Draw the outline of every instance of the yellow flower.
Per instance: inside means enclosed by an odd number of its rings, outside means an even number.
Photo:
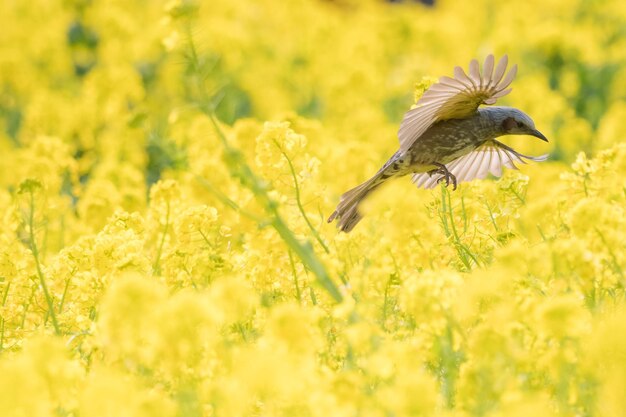
[[[411,314],[416,323],[436,323],[440,320],[444,320],[449,311],[454,296],[457,292],[462,281],[461,277],[458,273],[451,271],[426,271],[423,273],[410,276],[402,285],[403,289],[400,296],[400,302],[406,312]]]
[[[419,369],[400,369],[395,378],[392,385],[383,389],[379,396],[384,408],[395,415],[427,416],[434,415],[438,404],[438,397],[434,379]]]
[[[77,407],[76,397],[83,379],[83,370],[78,361],[71,359],[61,340],[44,336],[40,336],[32,340],[29,340],[23,351],[12,357],[3,357],[0,361],[0,369],[1,373],[0,382],[0,411],[7,416],[50,415],[59,409],[71,410]]]
[[[123,417],[152,417],[157,416],[161,417],[175,416],[177,411],[174,403],[158,388],[142,386],[141,382],[132,376],[120,371],[102,366],[98,366],[90,372],[79,398],[80,405],[79,410],[81,415],[92,417],[118,416]]]
[[[538,306],[537,317],[539,327],[549,336],[557,338],[581,336],[588,332],[590,321],[590,317],[583,305],[583,300],[572,295],[565,295],[546,301]]]
[[[414,93],[414,101],[416,104],[424,93],[430,86],[438,81],[438,79],[434,77],[430,77],[426,76],[421,78],[420,82],[416,83]]]
[[[378,0],[290,1],[62,1],[0,2],[0,379],[0,415],[162,416],[479,416],[624,416],[626,376],[624,295],[626,286],[625,140],[626,10],[620,0],[524,2],[435,2],[434,6]],[[550,161],[507,171],[501,179],[464,183],[457,189],[415,190],[407,177],[383,186],[360,207],[366,218],[352,234],[339,233],[325,222],[344,192],[372,175],[397,148],[396,132],[403,115],[437,79],[425,75],[453,75],[452,67],[494,53],[520,65],[513,92],[498,103],[525,110],[551,141],[548,145],[527,137],[502,138],[529,155],[550,152]],[[322,267],[343,292],[344,302],[337,304],[314,280]],[[246,187],[254,177],[259,196]],[[225,164],[240,156],[247,164]]]
[[[321,338],[315,322],[316,318],[315,311],[308,311],[301,308],[294,304],[286,304],[274,308],[268,318],[267,326],[267,336],[271,343],[277,343],[279,348],[286,349],[297,354],[306,353],[317,350],[321,345]]]

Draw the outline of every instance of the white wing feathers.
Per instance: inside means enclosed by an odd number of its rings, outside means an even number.
[[[455,160],[450,163],[446,164],[447,169],[456,177],[458,183],[469,181],[475,179],[485,179],[489,173],[499,178],[502,174],[504,167],[512,169],[517,169],[514,163],[526,163],[524,159],[538,162],[545,161],[549,155],[544,155],[536,157],[527,156],[519,153],[507,146],[497,141],[490,141],[471,152]],[[438,186],[437,182],[441,176],[437,174],[431,176],[427,173],[413,174],[412,181],[420,188],[430,189]]]
[[[513,80],[518,69],[515,64],[505,76],[508,58],[505,54],[499,61],[494,71],[495,60],[493,55],[489,55],[484,61],[482,75],[480,71],[478,61],[474,59],[469,64],[469,76],[458,66],[454,68],[454,78],[443,76],[424,93],[417,103],[417,107],[409,111],[405,115],[398,132],[398,136],[400,143],[400,149],[403,153],[408,150],[431,125],[438,121],[443,120],[468,117],[474,113],[481,104],[494,104],[497,99],[509,93],[511,89],[507,88]]]

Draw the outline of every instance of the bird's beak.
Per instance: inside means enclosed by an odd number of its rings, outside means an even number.
[[[548,142],[548,140],[542,133],[535,129],[532,129],[529,134],[542,140],[546,142]]]

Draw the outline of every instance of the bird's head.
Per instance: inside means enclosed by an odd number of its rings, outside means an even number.
[[[548,139],[540,132],[536,129],[533,120],[526,114],[518,109],[507,107],[502,107],[498,108],[492,108],[497,111],[495,120],[502,135],[530,135],[538,138],[544,141],[548,142]]]

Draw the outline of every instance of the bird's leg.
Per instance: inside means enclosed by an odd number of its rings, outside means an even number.
[[[455,176],[450,172],[444,164],[436,163],[432,163],[439,168],[427,172],[432,176],[434,174],[440,174],[443,176],[438,179],[437,183],[439,183],[444,179],[447,187],[451,181],[453,185],[453,190],[456,190],[457,186],[457,180]]]

